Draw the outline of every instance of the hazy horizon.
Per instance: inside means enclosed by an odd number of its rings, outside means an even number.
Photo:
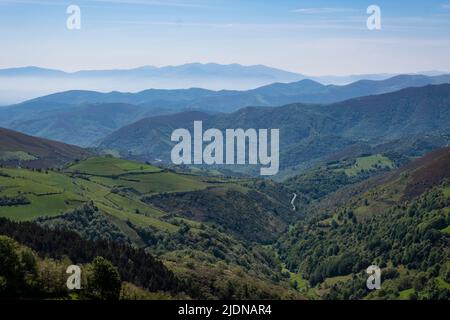
[[[122,91],[135,92],[147,89],[182,89],[196,87],[214,90],[228,89],[246,90],[277,82],[292,82],[306,77],[327,84],[347,84],[364,78],[378,80],[399,74],[446,73],[450,73],[450,2],[435,0],[425,1],[396,1],[380,0],[373,3],[355,3],[349,0],[301,0],[270,1],[180,0],[0,0],[0,69],[17,68],[31,66],[73,73],[79,71],[127,70],[147,66],[162,68],[169,66],[182,66],[191,63],[252,66],[261,65],[296,74],[292,75],[284,74],[256,76],[236,72],[228,78],[219,72],[193,77],[188,73],[141,78],[133,77],[96,78],[56,79],[44,81],[40,78],[4,76],[0,78],[0,105],[11,104],[48,94],[68,90]],[[368,30],[368,7],[374,3],[381,9],[381,30]],[[70,27],[70,18],[74,13],[72,5],[79,9],[79,29]]]
[[[35,0],[0,0],[0,44],[4,49],[0,54],[0,68],[31,65],[68,71],[101,69],[127,69],[144,65],[164,66],[185,64],[190,62],[253,65],[260,64],[313,76],[388,73],[415,73],[427,70],[450,70],[450,39],[450,4],[439,0],[423,1],[375,1],[381,10],[381,30],[368,30],[366,23],[368,16],[366,10],[371,3],[356,3],[346,0],[297,1],[293,0],[276,1],[174,0],[159,1],[149,0],[79,0],[75,1]],[[78,5],[81,11],[81,30],[69,30],[66,26],[67,15],[66,10],[69,5]]]
[[[54,67],[38,65],[17,65],[1,67],[0,70],[13,69],[35,68],[61,71],[68,74],[72,74],[84,71],[124,71],[136,69],[151,68],[160,69],[170,67],[178,67],[197,64],[204,65],[219,65],[226,66],[237,65],[247,67],[261,66],[284,71],[303,75],[307,77],[344,77],[353,76],[376,75],[389,75],[412,74],[427,74],[431,73],[442,74],[446,74],[450,73],[450,70],[439,69],[421,70],[406,70],[402,72],[396,72],[394,73],[386,71],[382,71],[373,73],[335,73],[337,74],[329,73],[317,74],[315,73],[307,74],[303,72],[299,72],[284,68],[280,68],[272,65],[256,64],[244,64],[237,62],[223,64],[216,62],[201,62],[193,61],[181,64],[155,65],[153,64],[137,65],[129,67],[115,68],[114,67],[108,68],[93,67],[88,69],[79,69],[69,70],[62,67]]]
[[[135,93],[151,89],[165,89],[169,90],[199,88],[216,91],[225,90],[234,90],[245,91],[276,83],[291,83],[307,79],[315,81],[324,85],[346,85],[361,80],[384,80],[399,75],[390,73],[351,75],[338,75],[316,76],[293,73],[287,70],[278,69],[262,65],[244,66],[239,64],[223,65],[212,63],[207,64],[192,63],[179,66],[169,66],[161,67],[145,66],[129,69],[81,70],[67,73],[58,69],[49,69],[36,66],[17,67],[0,69],[0,107],[20,103],[32,99],[60,92],[75,90],[86,90],[107,93],[112,91]],[[427,71],[416,73],[412,72],[403,74],[432,76],[449,73],[442,71]]]

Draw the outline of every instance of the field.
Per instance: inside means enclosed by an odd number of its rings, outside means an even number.
[[[355,159],[355,163],[352,167],[344,169],[344,172],[349,176],[355,176],[359,174],[364,171],[369,171],[377,168],[393,168],[393,164],[390,159],[380,154],[368,156],[363,157],[359,157]]]
[[[68,172],[75,172],[99,176],[116,176],[129,173],[152,173],[162,171],[159,168],[152,166],[130,161],[125,161],[117,158],[109,157],[93,157],[69,167]]]
[[[29,220],[41,216],[52,216],[57,215],[74,208],[78,206],[83,202],[83,198],[79,196],[76,186],[70,178],[54,172],[42,173],[25,170],[11,169],[0,169],[0,196],[13,197],[19,195],[25,196],[31,203],[27,205],[7,206],[0,206],[0,216],[9,218],[15,220]]]
[[[57,216],[77,207],[84,203],[91,201],[106,214],[122,221],[129,221],[138,226],[143,227],[151,226],[165,231],[172,232],[176,231],[178,227],[162,220],[166,213],[140,201],[140,195],[161,192],[191,191],[205,188],[209,185],[196,177],[181,175],[171,172],[164,172],[160,169],[155,167],[109,157],[103,158],[91,158],[69,167],[65,172],[45,171],[35,171],[20,169],[0,168],[0,197],[15,197],[19,195],[25,197],[30,203],[25,205],[5,206],[0,206],[0,216],[9,218],[13,220],[30,220],[44,216]],[[115,192],[112,188],[119,188],[126,189],[132,192]]]
[[[0,169],[0,197],[25,197],[30,203],[17,205],[0,206],[0,217],[5,217],[19,221],[32,220],[39,217],[48,217],[57,216],[81,206],[85,202],[91,201],[123,231],[129,234],[127,222],[142,228],[149,227],[171,233],[176,232],[179,227],[167,221],[168,214],[152,206],[141,201],[142,196],[161,193],[184,192],[200,190],[220,185],[235,190],[246,192],[246,188],[229,180],[176,173],[148,165],[107,156],[90,158],[75,164],[59,172],[4,168]],[[194,222],[186,221],[195,229],[198,224]]]
[[[15,160],[26,161],[35,160],[38,159],[34,156],[27,153],[23,151],[0,151],[0,161],[11,161]]]

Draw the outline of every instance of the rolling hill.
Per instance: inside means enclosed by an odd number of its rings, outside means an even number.
[[[0,164],[17,166],[18,165],[33,168],[46,168],[63,166],[76,160],[83,159],[91,155],[91,153],[79,147],[70,145],[41,138],[30,136],[17,132],[8,129],[0,128]]]
[[[395,298],[448,299],[448,266],[450,189],[449,184],[450,148],[435,151],[404,166],[402,155],[372,154],[331,162],[288,180],[283,184],[267,180],[191,174],[113,157],[89,157],[56,170],[32,170],[8,167],[0,168],[0,229],[23,244],[59,259],[62,252],[76,259],[80,253],[66,246],[67,242],[55,241],[62,236],[78,237],[76,241],[113,243],[128,251],[133,245],[163,261],[164,268],[158,267],[158,262],[151,263],[173,289],[172,274],[186,287],[190,296],[202,299],[292,299],[301,298],[360,299]],[[383,290],[372,293],[365,289],[365,267],[375,263],[383,269]],[[120,273],[132,282],[153,290],[162,285],[148,279],[145,274],[127,273],[122,261],[109,251],[109,258],[120,266]],[[438,87],[429,86],[406,102],[410,111],[421,110],[421,97],[433,96],[438,101],[444,101]],[[168,124],[166,116],[152,118],[153,124],[164,125],[184,123],[185,117],[179,117]],[[40,236],[32,239],[22,232],[23,228],[33,229]],[[297,193],[296,210],[291,209],[292,193]],[[247,121],[248,114],[242,111],[240,121]],[[44,247],[35,243],[40,239],[47,241]],[[25,225],[3,220],[28,221]],[[210,121],[216,116],[207,116],[204,121]],[[258,113],[257,120],[267,121]],[[313,106],[294,106],[308,109]],[[193,113],[193,118],[204,115]],[[98,250],[107,250],[104,244]]]
[[[161,159],[169,162],[170,152],[173,145],[170,141],[170,135],[174,128],[191,128],[194,119],[203,121],[204,130],[211,128],[225,129],[230,128],[280,128],[281,169],[286,169],[300,165],[304,166],[318,161],[327,159],[355,147],[378,148],[378,152],[394,151],[398,144],[390,145],[389,143],[414,136],[418,139],[422,135],[444,135],[433,140],[436,145],[448,143],[448,137],[450,118],[450,84],[404,89],[396,92],[353,99],[329,105],[316,105],[294,104],[276,108],[254,107],[245,108],[230,114],[208,114],[196,112],[189,112],[144,119],[120,129],[102,140],[99,145],[100,148],[120,150],[125,155],[139,156],[148,160]],[[416,146],[411,142],[401,145],[409,151],[419,149],[428,150],[424,147]]]
[[[128,93],[116,92],[104,93],[92,91],[69,91],[57,93],[33,99],[25,102],[26,105],[31,102],[69,104],[98,103],[113,103],[146,104],[158,102],[162,108],[167,103],[176,104],[185,108],[195,108],[206,111],[229,112],[248,106],[277,106],[292,103],[331,103],[369,95],[379,94],[397,91],[409,87],[419,87],[436,84],[450,83],[450,75],[429,76],[421,75],[400,75],[383,80],[361,80],[345,85],[325,85],[309,79],[303,79],[297,82],[285,83],[275,83],[249,90],[243,91],[224,90],[216,91],[196,88],[175,90],[151,89],[135,93]]]
[[[168,90],[151,89],[136,93],[127,93],[115,92],[105,93],[90,91],[68,91],[37,98],[17,105],[0,108],[0,126],[30,134],[85,147],[90,146],[116,130],[146,117],[169,114],[192,110],[210,113],[225,112],[232,112],[248,106],[279,106],[294,103],[331,103],[357,97],[391,92],[409,87],[417,87],[433,84],[450,83],[450,76],[439,76],[403,75],[380,81],[362,80],[345,86],[325,85],[307,79],[292,83],[277,83],[246,91],[214,91],[202,89]]]
[[[272,182],[262,183],[256,180],[201,176],[181,173],[144,164],[110,157],[91,157],[72,164],[60,170],[31,170],[15,168],[0,168],[0,216],[15,221],[33,221],[50,230],[71,230],[91,241],[99,240],[126,244],[144,248],[162,260],[166,266],[193,289],[199,298],[230,298],[227,287],[231,281],[235,289],[234,296],[252,298],[276,298],[301,296],[290,288],[289,279],[281,273],[282,268],[269,244],[275,241],[295,218],[289,204],[290,194],[282,186]],[[217,276],[225,272],[226,276]]]

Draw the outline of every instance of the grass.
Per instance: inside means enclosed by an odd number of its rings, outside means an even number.
[[[152,166],[131,161],[110,157],[94,157],[85,160],[79,163],[75,164],[68,168],[68,172],[77,172],[91,175],[106,176],[117,176],[129,173],[137,173],[141,172],[148,173],[160,172],[162,169]]]
[[[112,202],[121,210],[126,210],[131,211],[135,213],[138,213],[159,218],[167,214],[142,202],[138,200],[132,199],[112,193],[105,196],[105,198]]]
[[[291,283],[292,283],[296,282],[298,290],[308,289],[308,282],[304,279],[300,273],[291,273],[290,271],[290,277]]]
[[[23,206],[18,206],[0,207],[0,216],[8,218],[12,220],[21,221],[25,221],[44,216],[57,216],[69,210],[74,209],[82,204],[83,201],[76,199],[68,199],[66,194],[56,194],[58,195],[43,196],[39,197],[32,195],[27,197],[31,202],[31,204]]]
[[[164,221],[143,215],[115,209],[108,206],[102,203],[95,203],[100,209],[108,214],[113,216],[123,221],[129,221],[135,225],[140,227],[144,227],[152,226],[160,230],[171,232],[176,232],[178,229],[178,227]]]
[[[450,235],[450,225],[445,228],[440,231]]]
[[[444,189],[442,190],[444,194],[446,197],[450,197],[450,187],[444,187],[446,188],[442,188]]]
[[[14,206],[0,206],[0,216],[20,221],[33,219],[42,216],[55,216],[74,208],[78,206],[83,202],[83,198],[78,195],[70,178],[54,172],[42,173],[27,170],[13,169],[2,169],[0,172],[9,176],[9,177],[0,176],[0,184],[2,187],[0,190],[0,196],[17,196],[19,193],[27,198],[31,203],[26,205]]]
[[[450,290],[450,283],[448,283],[441,277],[437,277],[437,280],[439,287],[444,288],[448,290]]]
[[[176,173],[151,166],[106,156],[91,158],[82,161],[61,172],[52,171],[40,172],[23,169],[0,169],[0,196],[16,196],[20,193],[32,203],[25,205],[0,207],[0,216],[9,218],[13,220],[30,220],[43,216],[56,216],[72,210],[86,202],[91,201],[117,226],[132,239],[139,243],[139,238],[135,231],[126,223],[130,222],[141,228],[151,227],[170,233],[177,232],[179,227],[165,220],[168,214],[141,201],[142,196],[153,194],[176,192],[187,192],[205,189],[209,187],[220,187],[225,190],[231,189],[242,192],[247,192],[248,188],[234,180],[215,177],[207,177]],[[306,285],[300,276],[293,276],[300,286]],[[186,221],[193,229],[197,229],[200,225]]]
[[[35,160],[39,159],[34,156],[23,151],[0,151],[0,161],[12,161],[16,160],[27,161]]]
[[[159,172],[161,173],[142,174],[144,173],[122,176],[117,178],[101,177],[92,177],[91,180],[110,188],[126,188],[131,189],[138,193],[143,195],[160,193],[165,192],[182,192],[200,190],[205,189],[208,185],[208,184],[194,178],[170,172]]]
[[[399,292],[399,300],[410,300],[411,295],[414,294],[415,290],[412,288],[411,288]]]
[[[307,298],[312,300],[316,300],[320,298],[320,296],[316,288],[310,288],[308,282],[303,277],[301,273],[294,273],[290,271],[287,269],[285,264],[281,262],[282,272],[288,272],[290,276],[290,283],[292,287],[296,282],[297,286],[296,290],[300,292]]]
[[[344,169],[345,174],[351,177],[354,176],[359,175],[362,171],[366,171],[371,170],[376,168],[376,166],[383,168],[393,168],[393,162],[388,158],[380,154],[376,154],[378,155],[374,155],[356,158],[355,163],[352,167]]]
[[[151,166],[109,157],[102,158],[91,158],[73,165],[66,172],[40,172],[22,169],[0,169],[0,196],[16,196],[20,193],[32,202],[26,205],[8,206],[0,206],[0,216],[20,221],[33,219],[43,216],[56,216],[76,208],[86,202],[91,201],[117,225],[120,229],[131,237],[137,238],[135,232],[127,226],[128,221],[139,227],[153,227],[160,230],[172,233],[177,231],[179,227],[163,220],[166,213],[147,204],[143,203],[140,199],[143,195],[164,192],[178,192],[204,189],[213,184],[198,176],[186,175],[163,171],[158,168]],[[75,172],[82,172],[83,176],[71,174]],[[117,187],[121,192],[113,191]]]
[[[324,283],[331,287],[332,286],[340,282],[345,282],[351,280],[352,276],[351,273],[350,275],[338,276],[332,277],[325,279]]]

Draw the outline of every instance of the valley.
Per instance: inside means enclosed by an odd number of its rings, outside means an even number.
[[[276,297],[296,295],[295,291],[289,292],[288,280],[284,278],[272,251],[262,244],[273,242],[275,236],[281,234],[292,219],[288,201],[283,194],[269,194],[270,190],[278,188],[274,182],[261,189],[256,181],[187,175],[139,163],[106,157],[85,159],[61,170],[33,170],[6,168],[0,169],[1,197],[17,198],[22,196],[28,203],[21,205],[9,204],[0,206],[0,216],[17,221],[36,221],[39,225],[55,229],[61,228],[75,231],[90,240],[116,241],[145,248],[157,256],[180,277],[198,281],[203,286],[210,286],[219,291],[229,281],[240,283],[235,285],[236,291],[244,284],[256,292],[255,299],[260,293]],[[184,199],[180,209],[175,209],[175,202],[170,199],[168,208],[159,198],[169,198]],[[213,284],[218,273],[222,273],[230,271],[230,279],[227,275],[217,284]],[[252,282],[246,274],[251,270],[260,270],[254,275],[260,280]],[[199,215],[195,212],[203,210],[202,200],[204,196],[209,212]],[[212,298],[215,293],[207,290],[204,297]],[[250,212],[242,216],[239,212]]]
[[[13,255],[28,252],[36,267],[22,271],[39,283],[44,273],[52,285],[43,290],[37,290],[24,280],[22,297],[46,297],[68,299],[104,298],[104,293],[86,290],[72,295],[65,289],[59,274],[64,264],[79,263],[85,265],[88,275],[95,274],[95,267],[107,265],[116,279],[115,297],[123,299],[350,299],[448,299],[450,286],[448,254],[449,242],[450,151],[446,147],[450,141],[449,121],[450,87],[446,84],[404,89],[396,92],[353,99],[328,105],[292,104],[279,107],[249,107],[227,114],[192,111],[148,117],[124,126],[99,142],[97,148],[86,149],[0,128],[0,234],[4,236],[0,242]],[[259,166],[175,165],[168,162],[173,144],[170,133],[179,128],[194,129],[194,121],[202,121],[205,129],[250,128],[280,128],[280,173],[270,179],[258,176]],[[383,277],[382,289],[370,292],[365,285],[367,267],[373,264],[380,266]],[[137,269],[128,272],[119,253],[131,256]],[[88,247],[88,256],[79,250]],[[149,274],[157,270],[157,278]],[[105,110],[119,105],[111,104]]]
[[[146,317],[182,318],[283,319],[327,312],[336,318],[342,308],[343,317],[387,316],[384,306],[398,304],[401,316],[447,314],[450,291],[450,1],[379,1],[373,4],[358,1],[94,0],[80,0],[75,3],[53,0],[0,0],[0,84],[0,302],[5,314],[27,311],[44,315],[71,315],[81,320],[98,312],[103,318],[106,310],[126,319],[141,308]]]
[[[9,200],[0,204],[0,216],[15,221],[29,221],[48,230],[74,231],[88,241],[107,241],[144,249],[162,262],[182,283],[188,283],[192,292],[182,291],[178,293],[209,299],[218,298],[348,299],[354,296],[360,298],[396,298],[425,297],[429,281],[436,281],[436,294],[445,294],[448,245],[448,179],[448,148],[394,170],[397,159],[378,154],[331,162],[281,183],[253,178],[235,178],[192,174],[112,157],[90,157],[59,169],[21,169],[9,167],[0,168],[0,198]],[[376,294],[365,291],[363,268],[371,262],[375,262],[393,277],[386,279],[389,290]],[[410,247],[410,242],[400,242],[413,227],[423,231],[415,232],[418,246],[427,246],[427,256],[416,256],[421,247]],[[415,287],[412,278],[420,274],[424,276],[424,285]],[[294,212],[291,206],[291,194],[299,194]],[[422,177],[431,167],[436,168],[433,174]],[[390,215],[391,224],[385,226],[386,215]],[[438,240],[426,243],[431,234]],[[401,225],[408,225],[408,230],[400,232]],[[339,196],[343,191],[347,194],[345,198]]]

